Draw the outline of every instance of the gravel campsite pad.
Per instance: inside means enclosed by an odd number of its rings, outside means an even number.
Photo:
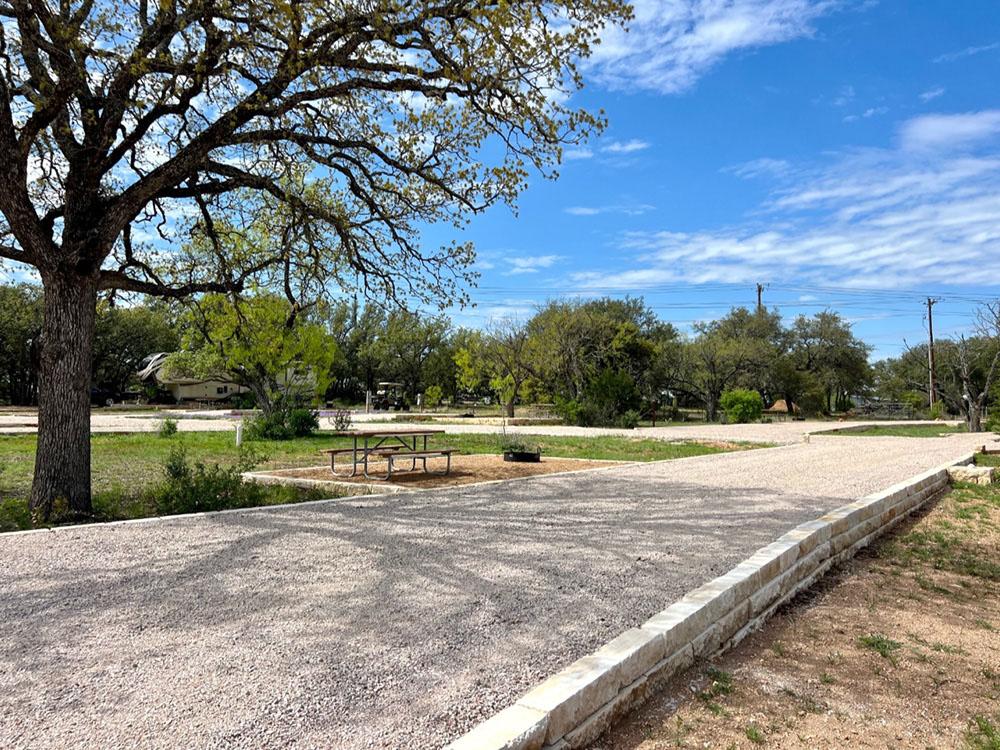
[[[792,526],[852,498],[891,484],[969,450],[959,436],[918,441],[872,438],[816,440],[808,444],[448,489],[263,510],[0,536],[0,746],[8,748],[122,747],[250,747],[437,748],[510,703],[534,684],[727,569]]]

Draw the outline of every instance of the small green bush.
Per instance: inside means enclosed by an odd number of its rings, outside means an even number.
[[[626,429],[633,429],[639,426],[641,416],[637,410],[632,409],[625,412],[618,418],[619,426]]]
[[[167,417],[162,420],[158,430],[159,436],[164,438],[173,436],[178,432],[178,424],[176,420],[169,417]]]
[[[246,421],[246,428],[247,438],[251,440],[285,440],[297,437],[304,437],[310,435],[319,428],[318,413],[312,409],[280,407],[269,413],[257,415]]]
[[[746,389],[734,389],[723,393],[720,404],[730,423],[746,423],[760,419],[764,408],[763,399],[758,392]]]
[[[244,482],[240,474],[251,470],[261,462],[262,456],[251,451],[241,451],[239,459],[233,466],[207,465],[202,462],[189,463],[185,449],[179,446],[173,449],[164,467],[164,482],[152,490],[154,503],[158,514],[168,515],[258,506],[264,504],[267,495],[265,486],[252,482]]]
[[[443,398],[443,389],[437,385],[427,387],[424,393],[424,405],[430,408],[435,408],[440,405]]]
[[[338,409],[334,412],[333,419],[333,426],[336,431],[342,432],[350,430],[353,420],[351,411],[348,409]]]
[[[929,407],[929,417],[935,420],[944,419],[946,415],[944,404],[940,401],[935,401],[935,403]]]
[[[500,453],[506,453],[510,452],[519,453],[534,453],[540,450],[537,444],[530,443],[520,436],[504,434],[500,440]]]
[[[302,408],[297,408],[291,410],[288,414],[287,423],[292,436],[297,437],[304,437],[313,434],[319,427],[318,414],[315,410]]]

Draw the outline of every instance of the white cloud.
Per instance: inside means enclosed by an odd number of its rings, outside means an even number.
[[[989,139],[1000,134],[1000,109],[958,114],[930,114],[917,117],[905,122],[900,132],[901,143],[904,149],[914,150],[954,149],[972,145]]]
[[[563,209],[566,213],[576,216],[592,216],[610,213],[617,213],[632,216],[637,216],[655,210],[655,206],[648,204],[640,203],[638,204],[622,204],[599,206],[574,206]]]
[[[549,268],[559,261],[563,259],[563,256],[551,254],[552,255],[532,256],[519,256],[507,257],[506,262],[512,267],[503,275],[517,275],[533,273],[537,273],[540,269]]]
[[[939,86],[923,92],[919,95],[920,100],[926,103],[943,95],[946,91],[945,87]]]
[[[773,177],[787,175],[791,170],[791,164],[786,160],[764,157],[723,168],[723,172],[732,174],[743,179],[750,179],[762,177]]]
[[[881,106],[879,107],[873,107],[867,109],[859,115],[850,115],[843,118],[844,122],[853,122],[862,119],[867,119],[885,114],[889,111],[888,107]]]
[[[758,48],[812,35],[814,21],[837,5],[833,0],[633,0],[635,17],[628,32],[615,28],[604,29],[602,38],[587,66],[596,79],[611,88],[622,89],[642,88],[664,93],[679,93],[692,87],[700,77],[731,53]]]
[[[614,154],[628,154],[647,149],[650,145],[648,142],[637,139],[631,139],[627,141],[613,141],[603,146],[601,150],[604,152]]]
[[[594,155],[594,152],[588,148],[575,148],[573,149],[568,149],[563,152],[563,161],[581,160],[591,159]]]
[[[753,280],[868,288],[917,288],[922,286],[974,284],[1000,286],[1000,151],[997,147],[959,153],[948,150],[864,149],[836,154],[826,166],[792,170],[766,204],[748,220],[738,225],[687,232],[669,230],[628,232],[622,235],[621,246],[630,263],[609,272],[600,268],[572,276],[574,282],[586,289],[636,291],[665,284],[688,283],[744,283]]]
[[[940,55],[931,61],[935,63],[951,62],[963,58],[968,57],[995,50],[1000,49],[1000,41],[981,46],[972,46],[956,51]]]
[[[848,105],[855,99],[856,93],[854,87],[850,85],[846,85],[841,87],[837,96],[833,99],[832,104],[837,107],[843,107]]]

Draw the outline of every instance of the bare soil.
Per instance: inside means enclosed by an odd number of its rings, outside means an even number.
[[[386,464],[385,460],[370,460],[369,471],[373,478],[367,478],[362,475],[351,477],[347,476],[347,466],[338,465],[337,474],[332,473],[329,465],[324,466],[268,471],[263,474],[280,477],[292,477],[323,481],[350,482],[371,485],[390,485],[416,489],[449,487],[489,481],[504,480],[620,465],[624,462],[562,458],[543,458],[537,463],[505,462],[502,456],[485,454],[465,455],[453,454],[449,474],[443,476],[425,473],[421,462],[417,462],[417,471],[406,471],[410,463],[397,460],[391,481],[373,479],[379,476],[385,476]],[[447,465],[444,458],[431,458],[426,462],[429,471],[444,471]]]
[[[699,664],[594,744],[592,750],[654,750],[678,747],[701,748],[1000,748],[1000,486],[985,487],[962,486],[945,496],[933,509],[799,599],[731,653],[709,665]]]

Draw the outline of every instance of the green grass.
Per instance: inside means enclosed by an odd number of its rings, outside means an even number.
[[[985,716],[977,716],[972,719],[971,726],[966,735],[966,746],[971,750],[1000,750],[1000,730],[994,722]]]
[[[231,466],[238,462],[240,453],[232,432],[180,432],[166,437],[155,433],[97,434],[92,436],[92,483],[96,505],[108,518],[129,518],[150,515],[130,499],[163,480],[163,467],[173,448],[183,446],[190,461]],[[538,443],[546,456],[588,459],[631,461],[654,461],[725,452],[723,448],[691,442],[668,442],[650,439],[621,437],[567,437],[525,436],[530,443]],[[0,436],[0,531],[28,527],[26,501],[30,489],[36,443],[35,435]],[[321,432],[312,436],[284,441],[257,441],[246,444],[265,457],[258,469],[323,465],[328,460],[318,452],[325,448],[350,447],[349,439]],[[498,435],[491,434],[446,435],[431,437],[429,444],[454,448],[467,454],[497,453],[499,449]],[[294,502],[298,499],[313,499],[312,494],[303,492],[291,498],[287,492],[274,490],[275,502]]]
[[[1000,562],[984,552],[975,542],[980,534],[991,527],[990,514],[1000,508],[1000,487],[967,484],[958,484],[942,503],[948,517],[937,520],[933,526],[915,529],[896,538],[884,548],[883,555],[902,567],[913,567],[914,562],[928,565],[937,570],[942,570],[989,581],[1000,581]]]
[[[764,744],[766,741],[764,734],[756,725],[752,724],[745,728],[745,734],[748,740],[755,744]]]
[[[894,652],[902,648],[903,644],[880,634],[871,634],[858,638],[858,644],[865,648],[874,651],[895,665],[896,663]]]
[[[1000,453],[990,454],[977,453],[975,456],[975,464],[978,466],[987,466],[1000,467]]]
[[[885,425],[875,425],[837,429],[815,433],[821,435],[827,435],[855,437],[859,436],[872,437],[894,437],[933,438],[948,434],[967,432],[964,425],[931,424],[911,425],[899,425],[887,424]]]
[[[705,690],[698,692],[697,697],[709,711],[718,716],[725,714],[725,709],[714,699],[731,694],[733,687],[731,674],[713,667],[709,667],[706,672],[711,681]]]

